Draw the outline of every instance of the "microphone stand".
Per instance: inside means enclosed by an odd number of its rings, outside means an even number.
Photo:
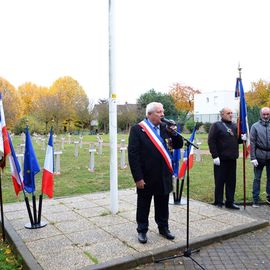
[[[200,251],[199,249],[193,250],[190,248],[189,243],[189,189],[190,185],[189,172],[189,157],[190,147],[192,146],[198,149],[199,147],[189,140],[182,136],[179,132],[175,131],[173,131],[177,134],[183,139],[185,143],[185,147],[187,152],[187,219],[186,238],[186,247],[183,253],[183,254],[176,255],[162,258],[153,261],[156,263],[166,260],[174,259],[180,257],[187,257],[191,259],[194,263],[198,265],[201,269],[206,270],[203,266],[198,263],[195,259],[191,257],[192,253],[196,253]]]

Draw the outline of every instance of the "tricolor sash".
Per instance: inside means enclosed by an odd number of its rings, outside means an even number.
[[[161,136],[159,136],[157,132],[150,124],[147,120],[144,120],[139,123],[139,124],[144,130],[146,134],[147,134],[149,138],[161,154],[163,157],[171,173],[173,173],[172,160],[171,156],[166,146],[166,144],[164,140]]]

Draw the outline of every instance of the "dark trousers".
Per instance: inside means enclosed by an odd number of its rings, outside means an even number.
[[[267,178],[266,187],[266,191],[267,199],[270,200],[270,160],[262,160],[258,159],[258,163],[259,163],[257,167],[254,167],[254,171],[253,190],[253,202],[258,204],[260,192],[260,187],[261,177],[263,170],[264,167],[266,167],[266,174]]]
[[[225,185],[225,196],[226,198],[225,205],[230,205],[234,203],[234,198],[236,183],[236,160],[221,160],[220,162],[220,166],[214,165],[215,188],[215,199],[214,204],[223,204],[223,199],[224,187]]]
[[[167,195],[154,195],[142,194],[138,193],[137,200],[137,211],[136,215],[137,227],[137,232],[140,233],[145,233],[148,231],[149,221],[148,219],[149,215],[152,197],[154,197],[154,198],[155,220],[158,226],[159,230],[168,229],[169,208],[168,204],[169,200],[169,194]]]

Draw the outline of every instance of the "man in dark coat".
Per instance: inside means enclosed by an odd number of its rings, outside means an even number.
[[[224,185],[226,190],[225,195],[226,199],[225,204],[226,207],[232,209],[237,210],[241,209],[234,203],[234,199],[236,184],[236,162],[239,155],[239,142],[237,134],[237,128],[236,124],[232,122],[233,114],[231,108],[223,108],[220,112],[221,120],[216,122],[211,126],[208,137],[208,141],[209,149],[213,159],[214,165],[215,191],[215,199],[214,204],[221,209],[223,205],[223,201]]]
[[[148,230],[149,223],[148,219],[152,197],[154,197],[155,215],[155,220],[158,226],[159,233],[166,238],[171,240],[175,238],[171,233],[168,226],[169,210],[168,204],[169,198],[169,194],[172,190],[172,161],[167,146],[168,140],[172,148],[181,148],[183,145],[182,137],[174,131],[177,126],[167,126],[161,122],[161,118],[165,116],[162,103],[152,102],[147,105],[146,110],[146,119],[132,127],[130,132],[128,150],[128,157],[131,170],[137,189],[137,211],[136,216],[138,237],[139,243],[147,243],[147,238],[146,234]]]

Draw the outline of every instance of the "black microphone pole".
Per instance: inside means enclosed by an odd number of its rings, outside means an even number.
[[[191,145],[197,149],[199,148],[198,146],[186,138],[182,135],[176,130],[173,130],[172,128],[172,132],[179,135],[189,146]],[[167,125],[168,127],[175,126],[176,126],[176,122],[175,124],[174,120],[170,120],[165,118],[161,118],[161,121]]]
[[[196,261],[191,255],[193,253],[199,252],[201,250],[192,250],[189,245],[189,189],[190,185],[189,172],[189,157],[190,149],[191,145],[197,149],[199,148],[199,147],[189,140],[184,137],[178,132],[174,130],[171,130],[174,132],[180,136],[181,136],[184,141],[185,141],[185,145],[187,153],[187,213],[186,211],[187,216],[187,220],[186,237],[186,247],[183,253],[183,254],[166,257],[159,259],[154,260],[155,264],[165,260],[175,259],[179,257],[187,257],[191,259],[194,263],[198,265],[201,269],[206,270],[203,266]],[[169,121],[170,125],[176,125],[171,123],[172,120],[170,120],[162,118],[161,120],[162,122]]]

